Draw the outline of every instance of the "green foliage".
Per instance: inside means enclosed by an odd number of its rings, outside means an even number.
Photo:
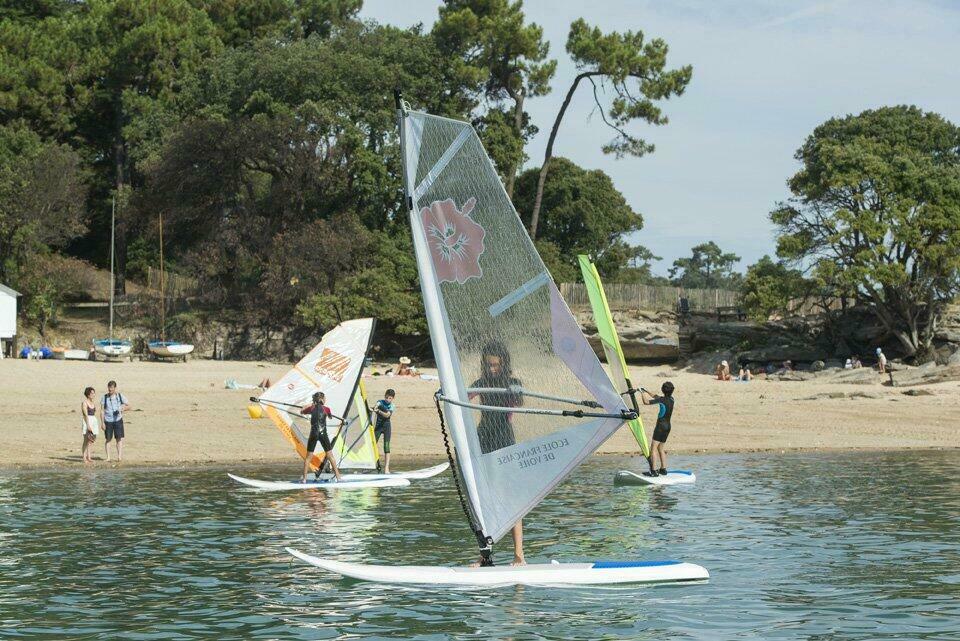
[[[41,336],[45,336],[48,325],[55,324],[65,302],[82,297],[85,292],[85,284],[80,274],[83,272],[84,263],[75,259],[51,253],[35,253],[17,268],[12,280],[14,286],[23,296],[21,303],[24,317],[35,325]]]
[[[485,115],[475,121],[481,133],[482,139],[511,195],[516,172],[526,158],[523,147],[537,132],[524,109],[525,98],[546,95],[550,90],[549,84],[556,70],[556,61],[549,59],[549,43],[543,39],[543,29],[535,24],[526,24],[521,1],[497,0],[445,0],[432,31],[439,53],[450,62],[449,70],[452,77],[459,80],[458,84],[465,87],[468,100],[475,103],[481,98],[491,107]]]
[[[84,232],[86,212],[84,205],[86,190],[80,157],[66,146],[41,142],[36,134],[22,127],[0,127],[0,278],[7,280],[33,256],[50,248],[61,248]]]
[[[654,125],[667,124],[668,120],[656,102],[683,94],[692,77],[692,67],[688,65],[674,70],[665,70],[668,47],[664,40],[657,38],[647,41],[642,31],[604,34],[599,28],[589,26],[582,18],[571,24],[566,47],[579,72],[591,82],[597,108],[605,123],[615,131],[616,137],[602,148],[605,153],[614,153],[618,158],[628,155],[640,156],[655,150],[653,145],[630,133],[624,128],[636,119]],[[608,87],[615,96],[608,106],[601,103],[600,97]]]
[[[816,128],[795,155],[803,166],[788,182],[794,197],[770,213],[778,229],[778,255],[807,266],[818,281],[835,286],[840,294],[854,292],[861,303],[869,304],[880,321],[900,343],[907,354],[923,356],[928,351],[945,303],[960,290],[960,129],[937,114],[926,113],[916,107],[898,106],[866,111],[858,115],[831,119]]]
[[[712,241],[697,245],[692,248],[692,257],[676,259],[668,272],[673,284],[685,288],[702,288],[739,289],[742,278],[740,274],[733,272],[734,264],[740,261],[740,257],[732,253],[724,253],[717,244]]]
[[[346,24],[356,16],[362,5],[362,0],[194,0],[193,4],[205,11],[217,28],[218,36],[226,45],[235,47],[242,46],[253,40],[269,37],[276,39],[292,40],[305,38],[315,34],[321,37],[327,37],[337,28]]]
[[[766,254],[756,263],[748,267],[747,272],[740,289],[742,305],[751,318],[760,321],[767,320],[771,315],[787,313],[791,300],[802,298],[810,293],[811,285],[803,276],[799,270],[790,268],[781,261],[775,262]]]
[[[556,261],[566,264],[575,276],[579,273],[577,254],[588,254],[596,264],[602,276],[613,277],[636,257],[651,256],[646,248],[629,246],[621,239],[624,235],[642,229],[643,217],[632,210],[621,193],[615,188],[609,176],[601,170],[585,170],[566,158],[555,158],[544,188],[540,230],[537,240],[543,240],[556,249]],[[514,202],[524,221],[528,225],[540,173],[534,168],[523,173],[517,180]],[[555,271],[551,270],[558,282],[563,282]]]

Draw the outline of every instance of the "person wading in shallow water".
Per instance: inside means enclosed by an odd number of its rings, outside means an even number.
[[[336,458],[333,454],[332,442],[327,433],[327,419],[332,416],[330,409],[324,405],[325,395],[321,392],[315,392],[312,397],[313,403],[301,410],[301,415],[310,417],[311,428],[307,448],[307,454],[305,458],[301,482],[306,484],[311,458],[316,446],[319,442],[325,454],[324,462],[329,461],[337,481],[341,481],[341,476],[337,465]]]
[[[668,381],[662,385],[661,389],[663,396],[653,396],[646,389],[641,389],[641,399],[644,405],[659,405],[659,411],[656,426],[653,433],[653,441],[650,454],[650,472],[644,474],[648,476],[666,475],[668,472],[666,466],[666,456],[664,446],[671,429],[671,421],[674,404],[673,394],[675,385]],[[656,465],[659,456],[659,469]]]
[[[510,355],[505,345],[499,341],[491,341],[485,345],[481,353],[481,376],[471,384],[471,388],[492,388],[498,390],[493,392],[477,392],[468,394],[469,398],[479,397],[479,404],[494,407],[520,407],[523,403],[522,394],[511,390],[522,387],[521,381],[513,376]],[[481,410],[481,419],[477,427],[477,433],[482,453],[486,453],[514,445],[516,440],[512,423],[512,414],[508,412]],[[514,559],[511,565],[524,565],[522,519],[513,526],[512,535],[514,546]]]

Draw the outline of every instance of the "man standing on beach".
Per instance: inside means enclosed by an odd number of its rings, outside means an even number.
[[[122,461],[122,444],[124,436],[123,412],[130,408],[122,394],[118,392],[116,381],[110,380],[107,386],[108,393],[103,396],[101,406],[105,437],[105,450],[106,460],[110,462],[109,445],[111,439],[115,439],[118,461]]]
[[[879,346],[876,350],[876,353],[878,361],[878,369],[880,374],[886,374],[887,357],[883,354],[882,350]]]

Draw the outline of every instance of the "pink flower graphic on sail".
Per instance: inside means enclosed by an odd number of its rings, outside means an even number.
[[[456,282],[462,285],[471,278],[483,276],[479,260],[485,249],[484,244],[485,230],[469,217],[476,204],[476,198],[472,197],[463,205],[462,210],[458,210],[453,200],[434,201],[430,206],[421,209],[421,221],[427,236],[428,243],[439,282]]]

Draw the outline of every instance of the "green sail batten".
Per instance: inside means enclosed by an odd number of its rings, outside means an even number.
[[[630,387],[629,372],[599,274],[587,255],[579,255],[578,259],[599,335],[610,370],[611,379],[618,390],[626,391]],[[644,455],[649,457],[649,447],[641,418],[627,422]]]

